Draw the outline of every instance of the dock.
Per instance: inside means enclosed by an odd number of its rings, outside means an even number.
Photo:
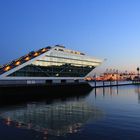
[[[140,84],[140,81],[138,80],[123,81],[100,81],[92,80],[94,81],[90,81],[88,82],[90,86],[94,88],[105,87],[121,86],[129,85],[133,85]]]

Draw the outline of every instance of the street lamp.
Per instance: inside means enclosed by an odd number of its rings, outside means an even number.
[[[119,73],[118,70],[116,70],[116,74],[117,78],[116,76],[117,80],[117,86],[118,84],[118,79],[119,81],[118,76]]]
[[[138,78],[139,80],[139,74],[140,68],[138,67],[137,66]]]

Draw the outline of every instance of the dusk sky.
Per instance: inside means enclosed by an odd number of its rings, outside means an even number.
[[[5,63],[13,59],[15,59],[33,50],[36,50],[46,46],[52,45],[61,44],[71,49],[77,50],[102,59],[107,58],[103,65],[96,70],[104,70],[107,68],[113,68],[121,70],[135,70],[137,66],[140,66],[140,0],[0,0],[0,64]]]

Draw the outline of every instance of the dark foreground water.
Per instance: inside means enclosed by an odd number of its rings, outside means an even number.
[[[118,140],[140,140],[140,86],[122,86],[120,87],[104,88],[93,89],[90,93],[83,96],[78,96],[66,98],[40,101],[41,102],[30,102],[22,104],[6,106],[0,107],[0,140],[83,140]]]

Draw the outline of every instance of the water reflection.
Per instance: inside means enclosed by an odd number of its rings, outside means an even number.
[[[92,94],[93,92],[95,96],[95,100],[97,96],[99,93],[99,97],[101,93],[103,97],[104,97],[109,94],[110,96],[114,96],[112,95],[117,94],[118,96],[119,91],[118,90],[118,86],[114,87],[108,87],[96,88],[92,90]]]
[[[139,94],[140,94],[140,85],[137,85],[135,89],[135,92]]]
[[[140,103],[140,85],[137,85],[135,89],[135,93],[139,94],[138,95],[138,103]]]
[[[3,140],[11,139],[18,140],[24,139],[29,140],[34,139],[38,140],[47,139],[54,140],[59,139],[65,140],[70,139],[74,140],[89,139],[98,139],[96,140],[105,139],[109,140],[116,139],[114,140],[127,139],[131,139],[136,140],[140,139],[140,105],[138,104],[138,100],[140,101],[140,85],[130,85],[128,86],[110,87],[93,89],[90,93],[85,96],[77,96],[61,98],[51,99],[47,99],[43,102],[31,102],[27,104],[21,105],[13,105],[17,107],[12,107],[11,105],[7,107],[3,106],[0,107],[0,138]]]
[[[20,107],[12,109],[6,109],[3,111],[1,111],[0,117],[4,119],[6,124],[9,125],[15,126],[18,128],[32,129],[36,131],[43,132],[45,136],[46,139],[48,134],[49,135],[60,136],[67,134],[68,133],[77,133],[83,125],[85,125],[91,118],[93,122],[94,121],[95,121],[103,116],[103,115],[102,111],[92,105],[88,104],[85,100],[80,100],[82,101],[69,101],[58,103],[47,104],[45,103],[32,103],[26,104],[28,105],[24,107]]]

